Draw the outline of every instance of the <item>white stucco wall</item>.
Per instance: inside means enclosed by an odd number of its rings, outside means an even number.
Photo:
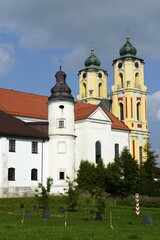
[[[113,160],[115,156],[114,157],[115,149],[115,144],[119,144],[119,152],[120,154],[124,147],[127,147],[128,149],[130,148],[129,143],[129,131],[124,131],[120,130],[112,129],[112,154],[111,156]]]
[[[0,154],[1,158],[0,165],[2,172],[0,179],[0,183],[1,195],[2,193],[2,189],[7,189],[8,187],[8,193],[10,192],[14,193],[15,192],[20,195],[22,194],[24,188],[28,188],[28,190],[32,188],[37,187],[38,183],[38,182],[42,182],[42,177],[46,177],[44,172],[42,174],[42,165],[46,165],[45,164],[45,158],[43,155],[47,153],[47,144],[41,142],[37,140],[33,140],[38,142],[38,153],[33,155],[32,150],[32,140],[30,139],[7,138],[3,137],[0,141]],[[15,168],[15,180],[13,181],[8,181],[8,168],[12,168],[10,167]],[[14,139],[16,142],[16,151],[14,152],[9,152],[9,139]],[[31,169],[33,169],[34,168],[38,170],[38,179],[36,180],[31,180]],[[44,170],[45,172],[45,167],[43,166],[43,172]]]
[[[119,150],[121,151],[125,146],[129,147],[129,132],[127,131],[122,131],[114,129],[111,129],[111,121],[107,118],[109,117],[102,117],[102,112],[97,111],[97,112],[90,117],[90,119],[82,120],[76,122],[75,127],[76,142],[75,146],[76,160],[76,171],[77,169],[78,171],[81,160],[87,160],[93,163],[96,163],[95,154],[95,147],[96,141],[100,141],[101,145],[101,156],[103,160],[106,167],[108,163],[113,161],[114,159],[115,150],[114,147],[115,143],[119,143]]]

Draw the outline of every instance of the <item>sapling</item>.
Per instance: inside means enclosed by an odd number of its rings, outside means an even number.
[[[53,179],[50,177],[48,177],[46,181],[46,186],[43,186],[42,183],[38,183],[38,187],[35,191],[35,196],[38,200],[38,201],[41,205],[44,210],[43,217],[45,214],[45,213],[46,208],[48,212],[49,210],[49,197],[52,185],[53,185]]]

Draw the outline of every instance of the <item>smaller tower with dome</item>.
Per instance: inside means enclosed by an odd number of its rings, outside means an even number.
[[[64,188],[67,187],[66,180],[67,175],[72,181],[75,177],[75,144],[74,121],[74,99],[71,93],[71,89],[69,87],[66,82],[66,74],[62,71],[60,66],[60,70],[55,75],[56,79],[56,83],[51,90],[51,94],[48,100],[48,115],[49,129],[48,134],[49,138],[48,155],[49,161],[48,166],[48,170],[49,176],[53,178],[54,182],[52,192],[60,193],[64,192]]]
[[[79,80],[79,94],[77,97],[78,101],[81,101],[94,104],[98,104],[100,103],[102,99],[106,99],[107,97],[107,78],[108,76],[107,71],[102,68],[100,60],[96,57],[94,53],[94,49],[92,47],[91,51],[91,55],[85,60],[85,67],[81,70],[80,70],[78,74]]]

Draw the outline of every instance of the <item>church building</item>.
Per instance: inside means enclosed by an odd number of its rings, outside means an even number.
[[[120,50],[120,56],[113,61],[114,81],[110,97],[107,92],[107,80],[108,76],[107,71],[101,68],[101,63],[94,53],[94,49],[91,49],[91,55],[86,59],[84,68],[80,70],[78,74],[79,88],[77,99],[73,98],[71,89],[68,85],[66,75],[60,68],[55,75],[56,81],[47,97],[45,96],[5,89],[0,89],[0,197],[25,196],[32,196],[39,182],[45,185],[47,177],[52,177],[54,182],[51,191],[53,193],[62,193],[67,186],[66,179],[67,175],[71,180],[75,179],[81,160],[87,160],[95,165],[100,157],[106,166],[108,163],[113,161],[115,156],[118,156],[124,147],[128,147],[133,157],[141,164],[143,159],[143,148],[148,139],[148,128],[146,116],[146,103],[147,89],[144,83],[144,60],[136,56],[137,50],[131,44],[128,36],[126,42]]]

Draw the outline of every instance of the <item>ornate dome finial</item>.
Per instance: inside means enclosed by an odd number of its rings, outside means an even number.
[[[128,34],[126,37],[127,41],[129,41],[130,37]]]
[[[62,68],[62,60],[60,58],[60,72]]]

